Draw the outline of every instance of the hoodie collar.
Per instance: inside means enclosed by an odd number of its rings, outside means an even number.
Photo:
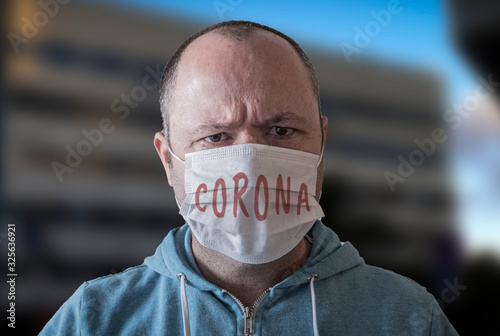
[[[359,255],[358,251],[348,242],[342,243],[334,231],[327,227],[320,221],[318,220],[308,233],[308,236],[312,238],[312,247],[310,255],[306,263],[302,268],[274,287],[276,288],[283,288],[308,283],[311,276],[316,275],[316,281],[321,280],[350,269],[365,262]]]
[[[275,288],[283,288],[308,283],[311,276],[316,274],[316,279],[320,280],[342,272],[364,263],[356,249],[348,242],[343,245],[335,233],[318,220],[307,234],[312,238],[312,250],[307,262],[302,268],[275,286]],[[191,247],[191,231],[186,223],[182,227],[171,230],[157,249],[154,255],[145,259],[145,264],[155,271],[170,278],[177,280],[179,272],[186,276],[188,284],[204,291],[210,291],[221,290],[217,286],[207,281],[201,274],[195,262]]]
[[[186,224],[182,226],[171,230],[157,249],[154,255],[145,259],[145,264],[157,272],[177,281],[179,272],[184,274],[187,280],[187,284],[204,291],[209,291],[220,290],[220,288],[206,280],[201,274],[197,266],[192,252],[191,243],[191,231],[188,225]]]

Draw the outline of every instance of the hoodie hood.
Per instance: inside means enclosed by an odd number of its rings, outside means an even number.
[[[312,239],[312,249],[307,262],[302,268],[274,287],[283,288],[308,283],[311,276],[315,275],[317,281],[345,271],[364,263],[358,252],[349,242],[343,244],[334,232],[319,221],[318,219],[307,235]],[[171,230],[157,249],[154,255],[145,259],[145,264],[158,273],[176,280],[181,272],[185,275],[190,285],[204,291],[213,291],[221,289],[205,280],[197,266],[192,253],[191,244],[191,231],[187,223],[182,227]]]
[[[449,323],[431,294],[411,280],[385,270],[365,264],[351,244],[341,243],[335,233],[318,220],[307,234],[313,240],[311,253],[305,265],[286,279],[261,294],[251,305],[245,306],[237,297],[205,280],[198,270],[191,249],[191,231],[187,225],[170,231],[153,256],[147,258],[143,264],[113,275],[106,276],[84,283],[60,309],[46,326],[40,335],[144,335],[302,335],[402,335],[414,335],[454,336],[458,335]]]

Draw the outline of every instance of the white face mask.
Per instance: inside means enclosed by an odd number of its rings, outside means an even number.
[[[208,248],[213,249],[243,263],[260,264],[276,260],[291,251],[302,239],[318,218],[325,216],[315,197],[317,170],[321,157],[310,153],[278,147],[256,144],[242,144],[222,147],[185,154],[186,161],[182,161],[169,149],[170,153],[178,160],[185,164],[185,190],[186,196],[180,208],[180,213],[186,221],[200,244]]]

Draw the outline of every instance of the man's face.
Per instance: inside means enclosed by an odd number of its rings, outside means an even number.
[[[321,127],[318,115],[318,106],[306,68],[292,47],[284,40],[266,31],[258,31],[248,39],[242,42],[220,36],[214,33],[209,33],[195,40],[186,50],[179,64],[171,105],[169,130],[172,151],[184,161],[186,153],[225,146],[252,143],[281,147],[303,151],[319,155],[322,147],[321,138]],[[165,138],[160,132],[156,134],[155,145],[166,170],[169,183],[174,189],[177,199],[181,204],[185,196],[184,187],[184,165],[173,157],[171,166],[167,164],[168,151]],[[318,176],[318,197],[321,187],[323,167],[321,165]],[[327,119],[323,117],[323,128],[326,136]]]

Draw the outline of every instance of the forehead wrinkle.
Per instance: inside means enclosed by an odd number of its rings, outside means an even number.
[[[239,127],[245,123],[246,118],[245,113],[223,113],[225,114],[220,114],[216,117],[212,116],[206,120],[199,123],[195,131],[199,133],[209,130],[215,130],[226,131],[235,129]]]
[[[306,117],[292,112],[285,112],[275,115],[271,116],[268,118],[261,121],[254,123],[254,126],[258,127],[271,125],[274,124],[278,124],[284,122],[300,123],[304,123],[307,119]]]

